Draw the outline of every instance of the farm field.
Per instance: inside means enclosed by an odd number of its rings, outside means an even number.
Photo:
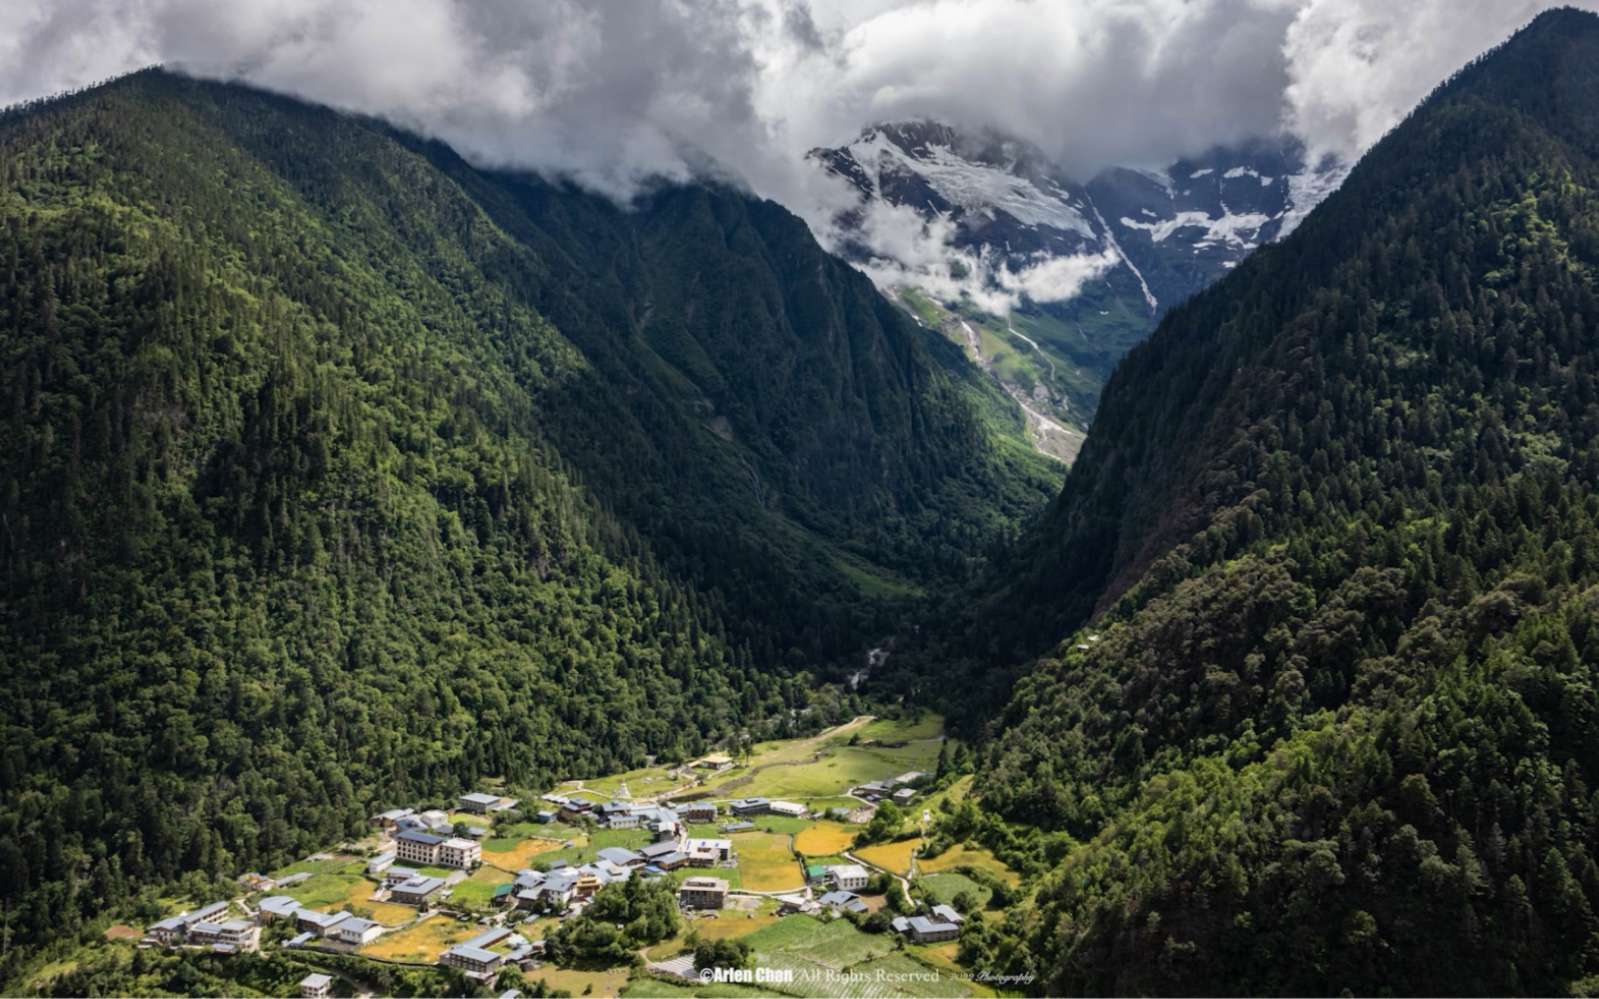
[[[784,833],[746,832],[731,836],[737,854],[742,886],[746,890],[763,892],[786,891],[804,887],[804,878],[789,844],[791,837]]]
[[[885,844],[881,844],[854,851],[854,855],[878,867],[901,874],[909,874],[913,852],[922,842],[919,837]]]
[[[692,928],[701,938],[715,940],[740,938],[749,936],[776,924],[781,918],[773,910],[750,918],[748,913],[733,911],[723,911],[719,917],[714,919],[697,919],[685,925]]]
[[[630,975],[629,968],[617,968],[600,971],[593,971],[558,968],[552,965],[547,965],[522,976],[531,984],[543,980],[550,990],[563,990],[574,996],[615,997],[627,985]]]
[[[321,907],[324,912],[334,912],[344,909],[346,905],[371,911],[372,919],[389,927],[400,926],[416,917],[417,912],[415,908],[390,902],[373,902],[370,897],[377,887],[375,883],[363,877],[349,882],[345,897]]]
[[[805,830],[796,835],[793,846],[797,852],[810,856],[823,856],[835,854],[849,847],[859,827],[833,822],[819,821],[813,823]]]
[[[961,866],[968,866],[990,871],[1012,886],[1020,883],[1020,876],[1005,865],[985,849],[970,849],[963,844],[958,844],[933,858],[918,858],[918,868],[925,873],[935,873],[952,870]]]
[[[529,866],[533,859],[541,854],[562,848],[563,841],[537,838],[523,839],[490,839],[483,843],[483,860],[485,864],[513,873]]]
[[[462,921],[448,916],[436,915],[414,925],[393,933],[385,934],[359,951],[362,955],[390,960],[434,962],[446,948],[471,938],[484,929],[477,921]]]
[[[472,873],[469,877],[453,886],[451,900],[465,904],[485,907],[489,905],[493,897],[494,888],[498,885],[512,882],[514,878],[513,874],[485,864]]]

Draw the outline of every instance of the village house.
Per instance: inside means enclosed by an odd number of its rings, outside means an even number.
[[[948,905],[938,905],[926,916],[898,917],[892,921],[891,926],[897,932],[908,935],[919,943],[932,943],[953,940],[958,938],[963,917]]]
[[[549,824],[557,821],[558,817],[557,812],[550,810],[540,810],[535,813],[535,820],[541,824]]]
[[[251,921],[240,919],[226,921],[221,926],[215,942],[243,950],[248,950],[256,947],[259,936],[259,927]]]
[[[891,793],[893,786],[892,781],[871,781],[856,788],[856,793],[871,802],[875,802]]]
[[[700,876],[686,878],[679,889],[679,901],[688,908],[711,910],[721,910],[725,905],[729,886],[729,882],[723,879]]]
[[[391,810],[372,816],[371,822],[374,827],[389,829],[395,829],[400,821],[414,815],[414,808],[401,808]]]
[[[506,960],[506,956],[488,949],[512,936],[512,931],[505,928],[494,928],[448,949],[441,956],[440,963],[460,969],[472,977],[485,980],[496,972]]]
[[[560,807],[558,814],[560,819],[567,822],[574,822],[590,816],[594,807],[592,802],[580,797],[570,797]]]
[[[308,975],[299,982],[302,999],[328,999],[332,993],[332,977],[324,974],[314,973]]]
[[[366,873],[370,876],[376,876],[381,874],[391,866],[397,858],[397,853],[393,851],[386,851],[376,855],[369,859],[366,865]]]
[[[383,926],[377,922],[353,916],[334,925],[330,933],[326,934],[328,938],[342,944],[358,947],[366,944],[377,938],[383,931]]]
[[[459,810],[481,814],[485,814],[499,807],[503,799],[496,795],[477,793],[469,793],[459,796],[458,801]]]
[[[437,865],[467,870],[481,862],[482,849],[480,844],[471,840],[459,838],[452,838],[439,843],[437,858]]]
[[[213,917],[222,916],[228,911],[229,902],[216,902],[191,912],[186,912],[160,921],[150,926],[147,932],[159,942],[170,944],[188,939],[190,933],[190,928],[198,923],[210,921]]]
[[[721,828],[724,833],[732,833],[750,830],[755,828],[755,823],[748,821],[737,821],[728,823]]]
[[[698,867],[714,867],[733,858],[733,847],[731,839],[688,839],[684,845],[684,851],[688,859],[689,866]]]
[[[733,814],[741,816],[764,814],[770,810],[770,800],[762,797],[733,800],[727,804]]]
[[[609,801],[601,804],[596,811],[599,823],[613,829],[619,829],[638,828],[641,821],[641,815],[635,812],[632,805],[617,801]]]
[[[892,793],[892,800],[898,805],[904,806],[909,804],[916,794],[916,790],[912,788],[902,788]]]
[[[639,853],[620,847],[610,847],[597,850],[597,858],[607,861],[622,867],[644,866],[645,858]]]
[[[329,936],[334,926],[351,916],[346,912],[324,913],[302,907],[295,912],[297,928],[303,931],[311,932],[323,937]]]
[[[768,811],[772,814],[792,818],[802,818],[806,813],[804,806],[798,803],[783,801],[771,801],[768,805]]]
[[[832,908],[835,912],[846,910],[863,914],[868,911],[868,906],[860,897],[850,891],[835,891],[823,895],[818,901],[821,907]]]
[[[718,807],[713,801],[691,802],[678,813],[690,824],[710,824],[716,821],[718,814]]]
[[[424,906],[445,888],[445,881],[441,878],[418,875],[406,881],[395,885],[390,890],[390,900],[396,903],[420,907]]]
[[[694,769],[706,770],[714,772],[720,772],[734,767],[734,759],[729,754],[717,752],[709,754],[695,761],[690,765]]]
[[[408,830],[396,834],[394,838],[397,855],[400,860],[421,865],[437,865],[439,858],[439,847],[445,842],[444,838],[429,833],[416,830]]]
[[[440,963],[459,969],[471,977],[486,980],[495,974],[504,962],[504,956],[486,949],[462,944],[451,947],[443,953]]]
[[[861,865],[840,865],[829,868],[832,879],[837,888],[844,891],[857,891],[865,889],[870,879],[867,871]]]
[[[262,899],[259,904],[259,917],[262,922],[269,922],[275,919],[292,917],[295,911],[301,907],[301,903],[296,899],[286,896],[269,896]]]
[[[388,888],[395,884],[404,882],[418,875],[419,871],[413,868],[395,865],[388,868],[383,874],[383,887]]]

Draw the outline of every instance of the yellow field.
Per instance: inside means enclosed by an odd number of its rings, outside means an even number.
[[[450,917],[436,916],[400,931],[383,935],[359,951],[363,955],[394,960],[434,962],[446,948],[471,938],[483,929],[476,921],[462,922]]]
[[[377,886],[373,883],[362,879],[351,884],[347,898],[322,907],[321,911],[332,913],[342,910],[346,904],[369,910],[373,913],[372,918],[378,922],[390,927],[398,926],[414,918],[418,912],[415,908],[388,902],[374,902],[369,899]]]
[[[803,875],[789,846],[789,838],[786,834],[740,833],[731,837],[737,854],[741,886],[752,891],[783,891],[802,888],[804,884]]]
[[[724,912],[720,918],[697,920],[690,924],[702,939],[717,940],[739,938],[771,925],[780,919],[774,912],[749,918],[746,914]]]
[[[1020,884],[1020,876],[1006,866],[985,849],[969,850],[962,844],[957,844],[936,857],[918,859],[918,868],[925,873],[935,873],[951,870],[960,866],[969,866],[990,871],[1010,885]]]
[[[909,874],[912,853],[922,842],[918,838],[869,847],[853,852],[857,856],[876,866],[901,874]]]
[[[628,983],[630,975],[628,968],[619,968],[596,972],[557,968],[552,965],[546,965],[530,973],[525,973],[523,977],[531,983],[543,979],[551,990],[563,989],[572,995],[616,996]]]
[[[485,866],[492,866],[504,871],[513,873],[529,866],[533,858],[539,854],[561,848],[561,841],[534,838],[522,841],[510,850],[499,852],[485,848],[482,855]]]
[[[796,835],[794,842],[794,850],[807,856],[828,856],[836,854],[849,847],[857,828],[833,822],[818,822]]]

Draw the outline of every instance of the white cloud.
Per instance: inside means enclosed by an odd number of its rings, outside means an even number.
[[[807,148],[847,140],[869,121],[917,115],[1001,129],[1028,140],[1081,176],[1110,163],[1156,166],[1215,144],[1288,126],[1318,149],[1351,156],[1369,146],[1438,82],[1551,3],[1533,0],[1066,0],[431,0],[7,0],[0,4],[0,103],[42,96],[161,61],[212,76],[241,79],[346,108],[379,114],[450,142],[481,161],[570,175],[596,188],[623,195],[649,173],[683,179],[712,165],[817,222],[828,216],[838,191],[802,160]]]

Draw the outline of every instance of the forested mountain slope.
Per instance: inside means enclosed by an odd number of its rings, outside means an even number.
[[[1114,375],[1077,468],[1028,549],[1030,575],[993,609],[1031,639],[1080,627],[1017,690],[987,760],[985,804],[1014,819],[1068,832],[1081,841],[1041,885],[1033,906],[964,936],[967,955],[999,967],[1036,968],[1058,993],[1551,994],[1599,986],[1599,319],[1599,17],[1566,9],[1549,13],[1440,89],[1366,157],[1344,186],[1282,244],[1260,250],[1218,286],[1174,312]]]
[[[0,117],[0,835],[0,883],[11,947],[75,930],[84,915],[184,873],[233,874],[337,841],[378,803],[450,794],[492,778],[519,789],[689,753],[746,725],[819,725],[845,707],[813,698],[813,674],[862,648],[893,610],[880,596],[964,575],[989,539],[1041,501],[1049,474],[1018,446],[1002,452],[984,432],[967,396],[924,352],[918,331],[781,209],[720,188],[662,189],[631,211],[535,180],[477,172],[447,150],[376,123],[259,92],[152,71]]]

